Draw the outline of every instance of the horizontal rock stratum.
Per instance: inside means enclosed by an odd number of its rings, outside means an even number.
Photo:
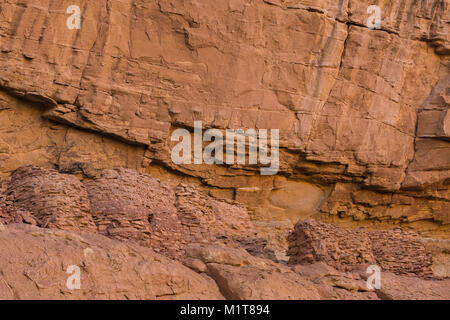
[[[142,247],[174,261],[186,264],[207,278],[199,287],[212,291],[190,292],[192,298],[212,297],[217,292],[224,298],[360,298],[394,298],[425,297],[414,294],[399,295],[410,276],[433,284],[450,275],[450,81],[449,1],[445,0],[402,1],[334,0],[62,0],[0,0],[0,222],[20,239],[37,227],[51,255],[57,256],[48,228],[72,235],[93,234],[102,253],[103,240]],[[262,162],[208,164],[196,158],[196,146],[206,147],[208,139],[196,140],[195,122],[224,136],[227,130],[279,132],[279,159],[277,175],[261,176]],[[319,270],[342,274],[364,262],[377,262],[395,278],[399,287],[385,293],[349,290],[342,279],[323,290],[313,281],[314,290],[297,274],[311,275],[312,271],[302,265],[285,266],[289,259],[315,264]],[[259,281],[261,274],[271,274],[272,269],[214,262],[185,256],[191,244],[200,244],[243,251],[289,269],[267,281],[300,288],[292,293]],[[193,159],[191,164],[173,162],[172,151],[177,144],[172,135],[180,129],[192,135]],[[3,287],[11,298],[29,297],[20,290],[21,279]],[[70,5],[80,8],[80,25],[69,29]],[[247,277],[254,279],[255,294],[238,286]],[[380,19],[375,29],[370,21],[373,4],[379,8]],[[94,287],[76,297],[95,297],[106,288]],[[252,147],[248,136],[243,153],[249,161]],[[132,297],[147,298],[129,286]],[[53,285],[48,297],[61,297]],[[17,256],[18,265],[26,263],[26,256]],[[62,250],[70,250],[72,244],[60,243]],[[122,291],[117,289],[109,297],[119,297]]]

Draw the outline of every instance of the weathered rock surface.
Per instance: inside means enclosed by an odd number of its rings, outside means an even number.
[[[419,278],[403,276],[396,276],[390,273],[382,273],[383,285],[377,292],[377,295],[384,300],[428,300],[443,299],[448,300],[449,298],[450,280],[427,281]]]
[[[286,299],[291,300],[320,299],[320,296],[313,284],[308,280],[301,277],[284,265],[276,264],[271,261],[259,258],[253,257],[243,250],[213,246],[193,245],[187,248],[187,256],[199,259],[207,265],[207,274],[211,276],[217,283],[223,295],[228,299],[240,300],[269,299]]]
[[[313,218],[353,229],[360,226],[380,230],[379,240],[350,231],[336,234],[350,255],[338,254],[333,260],[337,269],[384,256],[384,267],[396,273],[420,271],[427,258],[421,254],[418,269],[412,264],[396,267],[389,259],[410,260],[420,246],[407,251],[385,252],[385,229],[413,230],[432,243],[434,275],[448,276],[450,261],[447,244],[450,239],[450,79],[449,2],[445,0],[376,1],[381,10],[380,30],[368,29],[368,8],[374,2],[366,0],[151,0],[102,0],[96,1],[0,0],[0,178],[6,178],[0,189],[0,224],[25,223],[77,231],[98,232],[111,238],[134,242],[183,261],[186,244],[194,241],[245,249],[256,256],[286,261],[287,238],[297,221]],[[171,161],[172,131],[183,127],[192,132],[193,120],[201,120],[205,129],[280,129],[280,167],[278,176],[260,176],[258,165],[177,165]],[[81,7],[81,30],[66,28],[68,5]],[[415,242],[403,233],[395,237],[394,246]],[[351,298],[342,288],[335,288],[330,296]],[[194,258],[184,262],[199,270],[206,268]],[[229,294],[249,297],[230,283]],[[45,169],[22,168],[9,179],[12,172],[29,164]],[[359,244],[351,243],[352,236],[363,241]]]
[[[346,271],[352,271],[362,265],[378,265],[383,270],[388,272],[426,277],[433,274],[431,267],[432,263],[432,257],[417,234],[403,231],[399,229],[392,231],[369,231],[365,229],[351,230],[342,229],[332,225],[310,220],[297,222],[294,230],[289,237],[289,248],[288,252],[290,264],[308,264],[323,262],[339,270]]]
[[[243,250],[210,245],[195,244],[187,247],[186,254],[190,259],[205,263],[199,271],[197,267],[192,269],[208,275],[214,279],[218,285],[222,294],[228,299],[338,299],[351,300],[355,299],[364,300],[393,299],[448,299],[450,295],[450,280],[428,280],[414,276],[398,276],[385,270],[381,274],[381,289],[372,289],[367,286],[368,275],[365,268],[356,268],[351,272],[340,271],[322,262],[305,265],[294,265],[290,267],[265,259],[253,257]]]
[[[351,272],[339,271],[324,263],[288,266],[265,258],[253,256],[243,248],[232,248],[229,243],[198,243],[196,238],[187,239],[184,243],[179,239],[172,239],[170,245],[177,245],[177,241],[186,245],[185,256],[176,258],[183,260],[185,266],[152,250],[153,248],[171,257],[171,251],[161,248],[161,243],[137,241],[133,239],[144,239],[149,233],[144,229],[135,229],[128,240],[126,231],[120,241],[97,234],[54,229],[65,226],[51,225],[52,229],[7,222],[6,226],[0,223],[0,281],[0,299],[198,299],[414,299],[448,299],[450,284],[448,280],[425,280],[420,269],[409,270],[409,276],[399,276],[382,271],[382,288],[377,290],[369,289],[366,284],[365,264],[354,265]],[[72,266],[80,267],[81,273],[80,289],[67,287],[67,282],[70,275],[65,272]],[[381,255],[387,261],[375,261],[379,263],[397,261],[402,252],[389,256],[384,251]],[[101,179],[117,177],[124,169],[105,172]],[[349,267],[344,258],[340,264],[333,261],[338,268]],[[128,202],[117,201],[116,207],[123,209]],[[159,203],[159,198],[153,198],[148,205],[153,206]],[[394,242],[394,249],[398,249],[399,244]],[[389,246],[388,242],[377,245]],[[374,251],[375,258],[380,253]],[[341,257],[345,257],[345,252],[341,252]],[[109,237],[116,238],[113,232]],[[142,238],[136,237],[141,232]],[[140,246],[135,241],[146,246]],[[393,267],[387,263],[387,268]]]
[[[417,234],[409,232],[405,232],[400,229],[392,231],[380,231],[368,232],[376,262],[383,270],[397,274],[403,274],[420,276],[424,277],[433,275],[432,267],[432,255],[426,248],[422,239]]]
[[[59,230],[43,229],[31,226],[11,224],[0,231],[0,299],[223,299],[214,281],[198,274],[180,264],[156,253],[150,249],[131,244],[109,239],[103,236],[83,233],[75,233]],[[67,273],[68,266],[77,266],[81,269],[80,290],[67,287],[68,279],[74,271]]]
[[[333,267],[338,268],[344,271],[349,271],[362,264],[375,264],[375,258],[372,250],[371,241],[368,234],[362,230],[351,230],[341,229],[335,226],[314,221],[315,220],[299,221],[289,237],[289,246],[288,255],[290,255],[289,264],[311,264],[317,262],[324,262]]]
[[[433,259],[433,263],[431,267],[433,271],[433,274],[437,276],[437,277],[450,278],[450,241],[446,240],[427,238],[423,239],[426,248],[431,254]]]
[[[200,192],[193,186],[181,184],[173,190],[167,185],[149,176],[129,169],[118,168],[113,170],[105,170],[96,178],[85,182],[92,210],[93,217],[98,227],[99,232],[110,237],[126,240],[134,240],[143,245],[149,245],[158,251],[164,252],[166,255],[179,258],[184,255],[185,244],[193,242],[214,243],[218,242],[234,246],[240,245],[254,249],[259,243],[260,254],[264,254],[264,240],[256,238],[246,209],[240,204],[217,200]]]
[[[366,221],[370,224],[405,225],[425,234],[448,238],[450,201],[448,180],[450,176],[448,95],[450,50],[448,26],[448,1],[380,1],[381,30],[369,30],[366,25],[370,0],[327,1],[292,0],[162,1],[117,0],[83,3],[81,30],[66,28],[67,7],[74,3],[30,0],[26,1],[1,1],[0,42],[0,175],[5,176],[22,165],[32,164],[92,176],[100,170],[121,166],[144,172],[160,173],[161,178],[187,180],[191,177],[198,179],[218,197],[243,202],[272,247],[280,251],[286,248],[285,236],[297,221],[316,214],[328,216],[333,222]],[[192,128],[194,120],[202,120],[206,128],[280,129],[280,177],[258,177],[258,168],[251,166],[174,165],[170,158],[170,134],[176,127]],[[351,194],[363,189],[375,198],[394,196],[375,205],[355,201]]]
[[[145,246],[151,245],[155,248],[166,248],[168,255],[175,255],[181,250],[180,246],[183,238],[183,232],[182,227],[178,219],[175,204],[175,196],[172,190],[157,180],[135,171],[123,169],[104,170],[99,177],[92,180],[88,180],[84,183],[88,192],[93,216],[100,233],[116,239],[135,241]]]
[[[43,169],[32,166],[26,166],[18,169],[11,175],[6,191],[6,195],[11,196],[14,202],[14,206],[31,212],[40,226],[45,227],[76,231],[95,232],[96,228],[90,210],[90,206],[87,192],[83,185],[77,177],[73,175],[61,174],[55,170]]]
[[[365,280],[357,272],[349,273],[340,272],[326,264],[321,262],[308,265],[296,265],[292,267],[293,271],[305,278],[310,279],[315,285],[319,293],[323,299],[334,300],[377,300],[381,299],[377,295],[376,291],[368,288]]]
[[[16,207],[13,203],[12,199],[5,194],[7,183],[6,181],[0,181],[0,224],[20,223],[24,223],[34,225],[38,225],[34,217],[30,212]]]
[[[76,175],[62,174],[52,169],[45,169],[33,166],[26,166],[18,169],[3,183],[4,187],[0,190],[0,223],[22,222],[38,225],[42,227],[102,234],[111,238],[132,242],[149,247],[170,257],[180,259],[184,257],[185,248],[187,243],[219,243],[234,247],[242,247],[248,249],[252,254],[276,259],[272,252],[265,248],[267,242],[255,233],[247,211],[242,205],[229,200],[217,200],[201,192],[192,185],[180,184],[174,189],[158,180],[130,169],[118,168],[103,171],[97,176],[82,182]]]

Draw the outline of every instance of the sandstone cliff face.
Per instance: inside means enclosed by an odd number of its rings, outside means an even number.
[[[450,228],[450,79],[449,2],[444,0],[376,1],[381,10],[381,28],[375,31],[367,27],[369,0],[151,0],[102,0],[96,1],[0,0],[0,178],[9,179],[1,184],[0,218],[5,222],[23,222],[71,231],[96,232],[120,240],[129,239],[181,260],[188,242],[205,238],[209,242],[244,248],[256,254],[287,261],[288,235],[298,220],[313,218],[351,228],[390,229],[400,227],[422,234],[437,258],[439,274],[448,276]],[[257,165],[175,165],[171,159],[171,133],[180,127],[193,131],[194,120],[201,120],[205,129],[280,129],[280,169],[276,176],[261,176]],[[67,7],[75,4],[81,8],[81,29],[67,29]],[[13,171],[27,164],[46,169],[29,169]],[[162,203],[151,202],[152,197],[160,198]],[[57,192],[57,201],[48,191]]]

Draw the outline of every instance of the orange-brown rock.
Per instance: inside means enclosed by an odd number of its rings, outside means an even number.
[[[449,3],[445,0],[402,1],[332,0],[100,0],[96,1],[0,0],[0,179],[6,179],[0,192],[0,224],[17,222],[101,234],[124,241],[132,241],[182,261],[186,245],[195,241],[244,249],[256,256],[287,262],[288,235],[299,220],[316,219],[353,230],[335,234],[346,249],[327,262],[341,269],[371,259],[366,253],[385,256],[384,267],[398,273],[429,274],[423,267],[428,260],[420,244],[403,247],[403,242],[417,243],[406,234],[382,233],[387,229],[414,230],[431,243],[434,275],[448,276],[450,256],[446,244],[450,241],[450,78]],[[171,158],[171,134],[180,127],[192,132],[194,120],[201,120],[205,129],[280,129],[280,169],[276,176],[260,176],[258,165],[176,165]],[[69,29],[66,25],[68,5],[81,6],[81,29]],[[379,29],[368,28],[370,5],[380,6],[381,22]],[[350,297],[344,289],[333,287],[330,297]],[[204,273],[204,267],[196,259],[183,262]],[[394,237],[392,252],[385,245],[387,234]],[[364,236],[354,229],[362,226],[372,230]],[[409,262],[418,249],[419,265]],[[353,236],[363,241],[359,244],[352,243]],[[398,266],[388,258],[402,261]],[[327,247],[336,246],[327,238]],[[370,234],[380,231],[375,240]]]
[[[155,253],[150,249],[127,243],[109,239],[103,236],[83,233],[75,233],[59,230],[43,229],[31,226],[11,224],[0,230],[0,271],[0,299],[158,299],[223,299],[215,282],[211,279],[197,274],[179,263]],[[80,268],[80,289],[74,289],[67,286],[68,279],[74,271],[67,273],[69,266],[76,266]]]
[[[396,274],[403,274],[420,276],[424,277],[434,275],[431,268],[433,261],[431,253],[426,248],[424,242],[416,233],[402,231],[400,228],[393,231],[378,231],[368,232],[374,256],[378,265],[384,270]]]
[[[187,247],[185,263],[188,268],[151,250],[132,243],[110,239],[101,235],[42,228],[13,223],[6,226],[0,225],[0,270],[0,299],[224,299],[394,299],[449,299],[449,280],[426,280],[413,276],[399,276],[386,272],[382,273],[381,288],[376,290],[369,289],[366,284],[367,276],[364,270],[357,269],[353,272],[341,272],[323,263],[289,266],[251,255],[242,249],[206,244],[192,244]],[[70,277],[74,275],[72,267],[78,267],[80,271],[79,289],[70,287]]]
[[[24,223],[33,225],[37,225],[36,221],[32,214],[28,211],[18,208],[13,204],[12,198],[5,195],[5,190],[7,186],[7,181],[0,181],[0,223],[1,225],[13,223]]]
[[[346,272],[340,271],[322,262],[305,265],[296,265],[288,266],[265,259],[254,257],[242,250],[220,246],[195,244],[187,247],[186,253],[189,258],[196,261],[201,261],[207,266],[206,274],[215,280],[221,292],[226,298],[233,299],[325,299],[355,300],[402,299],[448,299],[450,294],[450,284],[449,279],[424,279],[413,275],[405,276],[399,276],[384,270],[381,274],[381,288],[373,289],[367,286],[368,275],[365,268],[358,267],[352,272]],[[203,274],[205,269],[198,270],[196,265],[192,269]]]
[[[345,271],[349,271],[362,264],[375,264],[375,258],[372,250],[370,237],[364,230],[353,230],[341,229],[333,225],[322,223],[312,220],[307,220],[297,222],[294,230],[289,237],[289,247],[288,254],[290,257],[289,264],[311,264],[317,262],[324,262],[333,267]]]
[[[145,172],[158,172],[182,182],[190,177],[198,178],[220,196],[245,203],[257,227],[280,256],[287,245],[285,237],[298,219],[322,213],[335,221],[335,202],[341,203],[338,215],[359,221],[407,224],[416,230],[446,237],[449,220],[448,91],[449,71],[448,4],[444,1],[379,2],[382,21],[380,30],[369,30],[367,26],[369,0],[355,0],[338,2],[299,0],[246,1],[242,0],[212,1],[100,1],[83,6],[81,30],[70,30],[65,26],[68,15],[64,13],[70,3],[30,0],[18,2],[0,2],[3,18],[0,23],[0,175],[5,176],[22,165],[31,164],[94,176],[99,170],[122,166]],[[175,165],[170,158],[170,132],[179,127],[192,128],[193,120],[202,120],[207,128],[280,129],[280,175],[289,179],[283,187],[278,184],[278,177],[259,178],[257,168],[250,166]],[[341,184],[352,191],[364,188],[376,196],[387,192],[409,197],[413,203],[399,206],[384,203],[375,208],[359,204],[334,191]]]
[[[113,170],[104,170],[99,177],[85,181],[94,220],[98,227],[100,233],[118,239],[135,241],[140,244],[149,246],[172,257],[180,257],[184,255],[185,246],[189,243],[222,243],[234,246],[246,247],[256,255],[271,254],[264,250],[265,242],[260,238],[256,237],[246,209],[242,205],[224,200],[217,200],[198,191],[195,187],[184,184],[179,185],[173,190],[167,185],[145,174],[140,174],[135,171],[121,168],[117,168]]]
[[[36,220],[39,226],[66,230],[92,232],[96,232],[96,227],[92,218],[88,196],[87,192],[83,185],[77,177],[72,175],[61,174],[55,170],[38,168],[33,166],[26,166],[18,169],[12,174],[5,193],[13,199],[14,206],[31,212]]]
[[[314,286],[310,281],[299,276],[287,267],[283,265],[274,263],[272,261],[251,256],[244,250],[223,247],[210,245],[193,245],[188,247],[186,252],[189,257],[199,259],[205,263],[208,269],[207,274],[215,280],[224,296],[228,299],[240,300],[271,299],[287,299],[291,300],[320,299],[320,296]]]
[[[424,243],[417,234],[403,231],[399,229],[392,231],[369,231],[365,229],[351,230],[342,229],[336,226],[311,220],[297,222],[295,229],[288,238],[290,242],[288,251],[290,264],[310,264],[318,262],[323,262],[339,270],[348,271],[356,269],[362,265],[377,265],[387,272],[425,277],[433,274],[431,267],[432,263],[432,257],[425,247]]]
[[[18,168],[3,184],[5,190],[0,190],[0,218],[3,223],[22,222],[38,225],[42,227],[102,234],[111,238],[132,242],[149,247],[170,257],[182,259],[184,255],[186,244],[193,243],[220,243],[235,247],[245,248],[254,255],[265,256],[276,259],[270,250],[265,248],[267,241],[257,236],[245,207],[233,201],[215,199],[201,192],[193,186],[182,183],[173,189],[159,180],[130,169],[118,168],[103,171],[96,177],[81,182],[76,175],[62,174],[55,170],[29,166]]]
[[[165,250],[168,255],[173,256],[183,249],[182,241],[188,240],[183,238],[183,229],[177,215],[177,210],[175,206],[175,195],[169,187],[146,175],[130,170],[118,168],[114,170],[104,170],[98,178],[85,181],[94,220],[100,233],[112,238],[133,241],[145,246],[151,246],[156,250]]]
[[[385,272],[382,275],[382,284],[380,289],[375,292],[380,299],[387,300],[449,300],[450,279],[444,279],[431,281],[418,278],[391,274],[393,273]],[[368,276],[363,274],[362,274],[363,279]]]

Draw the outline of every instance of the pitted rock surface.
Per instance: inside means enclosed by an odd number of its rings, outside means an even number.
[[[215,283],[212,279],[197,274],[181,264],[154,252],[150,249],[100,236],[102,235],[41,228],[24,225],[10,224],[0,231],[0,271],[0,299],[35,299],[68,300],[93,299],[97,300],[112,299],[132,300],[137,299],[224,299]],[[74,290],[67,286],[68,278],[74,271],[67,273],[71,265],[80,268],[80,289]]]
[[[23,210],[28,211],[34,216],[39,226],[67,230],[77,230],[89,232],[96,232],[96,227],[91,214],[90,205],[87,192],[84,186],[77,177],[73,175],[61,174],[56,170],[44,169],[32,166],[26,166],[18,169],[12,174],[7,188],[5,192],[7,196],[12,198],[14,206]]]
[[[332,1],[328,0],[235,0],[213,1],[193,0],[100,0],[82,5],[82,29],[69,30],[66,26],[68,2],[63,1],[30,0],[26,1],[0,1],[2,16],[0,24],[0,175],[3,179],[19,167],[28,164],[94,177],[105,168],[124,167],[147,173],[161,173],[158,178],[176,179],[180,184],[194,178],[221,198],[240,201],[246,205],[259,233],[264,233],[272,250],[282,251],[287,248],[286,237],[297,221],[323,214],[333,223],[340,219],[352,220],[352,228],[361,224],[406,224],[420,233],[448,239],[450,225],[449,98],[449,6],[446,0],[402,1],[377,1],[383,19],[379,31],[368,28],[368,7],[375,4],[367,0]],[[191,130],[195,120],[201,120],[205,129],[280,129],[280,170],[276,177],[260,177],[258,167],[245,165],[175,165],[171,158],[171,134],[177,127]],[[392,197],[373,205],[354,199],[353,192],[368,192],[372,198]],[[292,185],[299,187],[293,194]]]
[[[347,230],[339,228],[333,225],[321,223],[311,220],[298,222],[289,237],[289,247],[288,254],[290,257],[289,264],[311,264],[317,262],[324,262],[331,266],[344,271],[349,271],[362,264],[375,264],[375,258],[371,246],[371,242],[368,234],[362,230]]]
[[[318,262],[323,262],[337,269],[344,271],[351,271],[362,265],[378,265],[384,271],[399,274],[414,275],[423,277],[432,276],[432,257],[430,253],[425,247],[424,243],[417,234],[403,231],[399,229],[391,231],[370,231],[365,229],[353,230],[347,230],[332,225],[311,220],[297,222],[294,230],[289,237],[290,244],[288,253],[290,257],[289,263],[293,265],[298,264],[310,264]]]
[[[228,298],[271,298],[389,299],[444,298],[449,291],[449,282],[430,279],[430,251],[432,276],[446,278],[450,273],[450,25],[448,0],[209,0],[104,0],[92,1],[0,0],[0,180],[0,231],[16,223],[66,230],[69,237],[80,232],[100,233],[116,244],[141,245],[183,262],[225,292]],[[181,127],[192,133],[194,121],[202,121],[204,129],[217,129],[224,133],[228,129],[280,129],[280,169],[275,176],[261,176],[259,165],[175,164],[171,159],[172,133]],[[294,265],[288,270],[277,265],[232,265],[185,256],[184,251],[191,245],[217,246],[240,252],[224,254],[234,261],[242,258],[242,249],[266,261],[287,261],[288,236],[297,222],[309,219],[330,223],[336,226],[308,226],[309,233],[291,240],[291,259],[313,265]],[[31,278],[21,278],[30,263],[24,252],[17,253],[17,270],[7,270],[20,280],[9,285],[0,279],[0,291],[10,297],[27,297],[26,290],[38,297],[60,297],[58,292],[47,295],[19,285],[41,273],[45,279],[26,284],[45,291],[55,278],[44,276],[56,270],[51,266],[28,274]],[[371,262],[383,267],[388,283],[381,291],[364,291],[363,276],[350,270]],[[145,297],[140,288],[128,287],[127,280],[143,283],[122,273],[116,286],[85,291],[77,297],[99,297],[98,291],[109,290],[112,297],[123,297],[118,288],[123,285],[128,297]],[[67,29],[67,6],[81,6],[81,29]],[[370,5],[378,5],[381,12],[380,30],[367,27]],[[151,297],[183,297],[177,290],[171,295],[170,286],[187,288],[171,277],[168,285]],[[217,297],[214,290],[187,296],[192,298]],[[61,247],[48,249],[50,257],[73,250]],[[397,228],[416,231],[421,237],[401,231],[388,231]],[[15,236],[32,245],[27,235],[17,232]],[[320,274],[309,286],[315,270]],[[99,261],[100,270],[110,261]],[[422,248],[421,239],[426,238],[426,251]],[[244,284],[249,280],[254,290]]]
[[[185,246],[189,243],[222,243],[234,246],[240,246],[260,249],[256,254],[264,254],[264,240],[255,236],[247,211],[242,205],[217,200],[200,192],[193,186],[181,184],[173,190],[158,180],[132,170],[119,168],[112,170],[104,170],[99,177],[85,181],[86,188],[88,192],[94,219],[99,228],[99,232],[110,237],[125,240],[132,240],[146,246],[151,246],[154,250],[162,252],[169,256],[180,258],[184,253]]]
[[[169,256],[176,255],[183,247],[183,241],[188,241],[183,235],[183,230],[178,218],[175,202],[175,196],[172,190],[158,180],[132,170],[119,168],[112,170],[104,170],[99,177],[84,182],[89,196],[93,218],[98,227],[100,233],[113,238],[134,241],[145,246],[151,246],[156,250],[164,248]]]
[[[173,258],[182,259],[186,245],[190,243],[220,243],[235,247],[246,248],[255,255],[275,258],[270,251],[265,249],[266,241],[256,234],[245,207],[233,201],[215,199],[201,192],[192,185],[182,184],[173,189],[159,180],[130,169],[118,168],[103,171],[96,177],[81,182],[75,175],[63,174],[53,170],[30,166],[17,169],[10,178],[1,184],[6,188],[0,195],[0,218],[4,223],[23,222],[49,228],[99,233],[112,238],[136,243],[153,249]]]

